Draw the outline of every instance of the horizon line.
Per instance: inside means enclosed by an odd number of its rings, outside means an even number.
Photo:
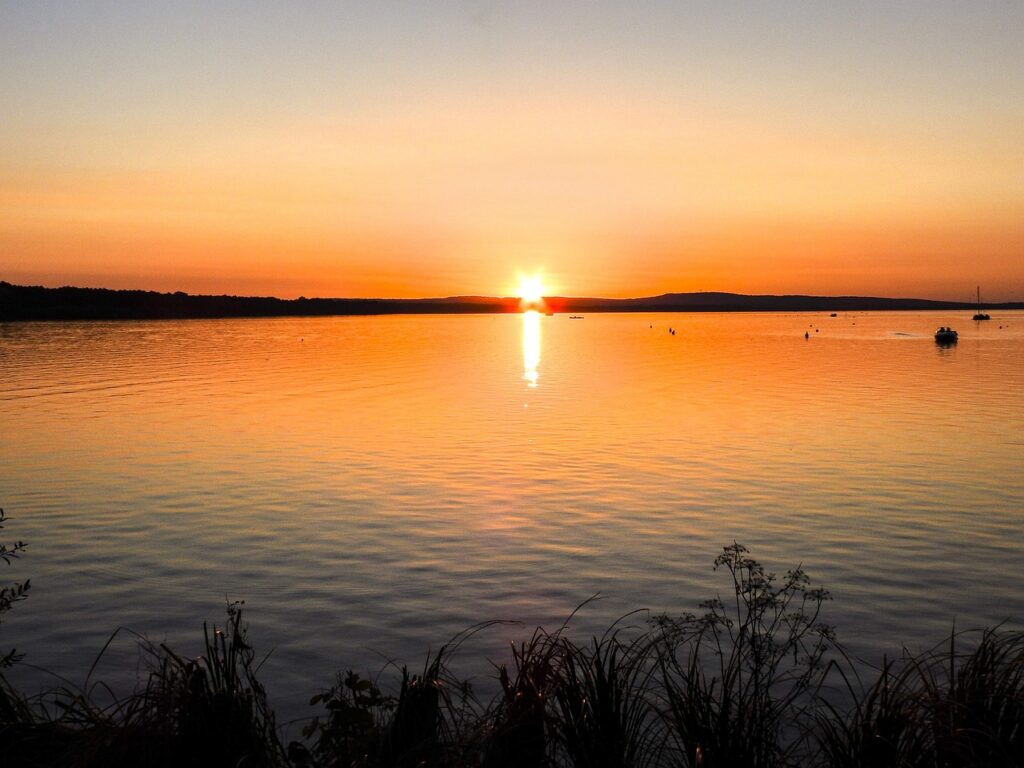
[[[0,279],[0,285],[26,289],[107,291],[118,293],[144,293],[171,296],[274,300],[284,302],[317,301],[441,302],[470,299],[477,300],[516,301],[522,300],[520,296],[477,293],[467,293],[442,296],[397,297],[379,296],[299,296],[295,298],[286,298],[269,294],[209,293],[192,293],[181,290],[161,290],[145,288],[112,288],[103,286],[23,284],[14,283]],[[657,294],[622,297],[613,297],[590,295],[552,294],[541,297],[541,301],[554,300],[591,300],[611,302],[629,302],[678,296],[715,295],[750,298],[862,299],[893,301],[933,302],[947,304],[974,305],[978,302],[915,296],[888,296],[845,293],[834,294],[786,293],[743,293],[725,290],[702,290],[689,291],[667,291]],[[1003,301],[999,302],[983,302],[983,306],[993,306],[1024,303],[1020,301]]]

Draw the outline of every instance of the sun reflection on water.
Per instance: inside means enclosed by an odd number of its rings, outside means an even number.
[[[541,317],[539,312],[531,310],[523,313],[523,322],[522,339],[524,372],[523,378],[531,388],[536,387],[539,378],[538,369],[541,351]]]

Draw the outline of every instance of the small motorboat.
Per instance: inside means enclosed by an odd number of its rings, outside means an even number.
[[[935,342],[942,345],[948,345],[957,343],[958,339],[958,332],[948,327],[941,327],[935,332],[934,336]]]
[[[569,319],[586,319],[582,316],[577,316],[573,315],[575,316],[570,316]]]

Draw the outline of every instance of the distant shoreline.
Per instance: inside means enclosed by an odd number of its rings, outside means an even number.
[[[517,297],[464,296],[416,299],[330,298],[281,299],[273,297],[249,297],[69,287],[20,286],[0,281],[0,322],[40,321],[193,319],[412,314],[502,314],[522,311]],[[673,293],[650,297],[615,299],[584,297],[549,297],[537,308],[557,313],[638,312],[760,312],[771,311],[816,312],[948,310],[975,310],[975,303],[921,299],[848,296],[752,295],[717,292]],[[986,310],[1024,310],[1024,301],[983,305]]]

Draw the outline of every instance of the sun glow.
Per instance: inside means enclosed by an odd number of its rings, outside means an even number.
[[[545,294],[545,288],[539,275],[528,276],[524,275],[520,275],[519,284],[517,291],[519,297],[524,304],[534,304],[540,302],[543,298]]]

